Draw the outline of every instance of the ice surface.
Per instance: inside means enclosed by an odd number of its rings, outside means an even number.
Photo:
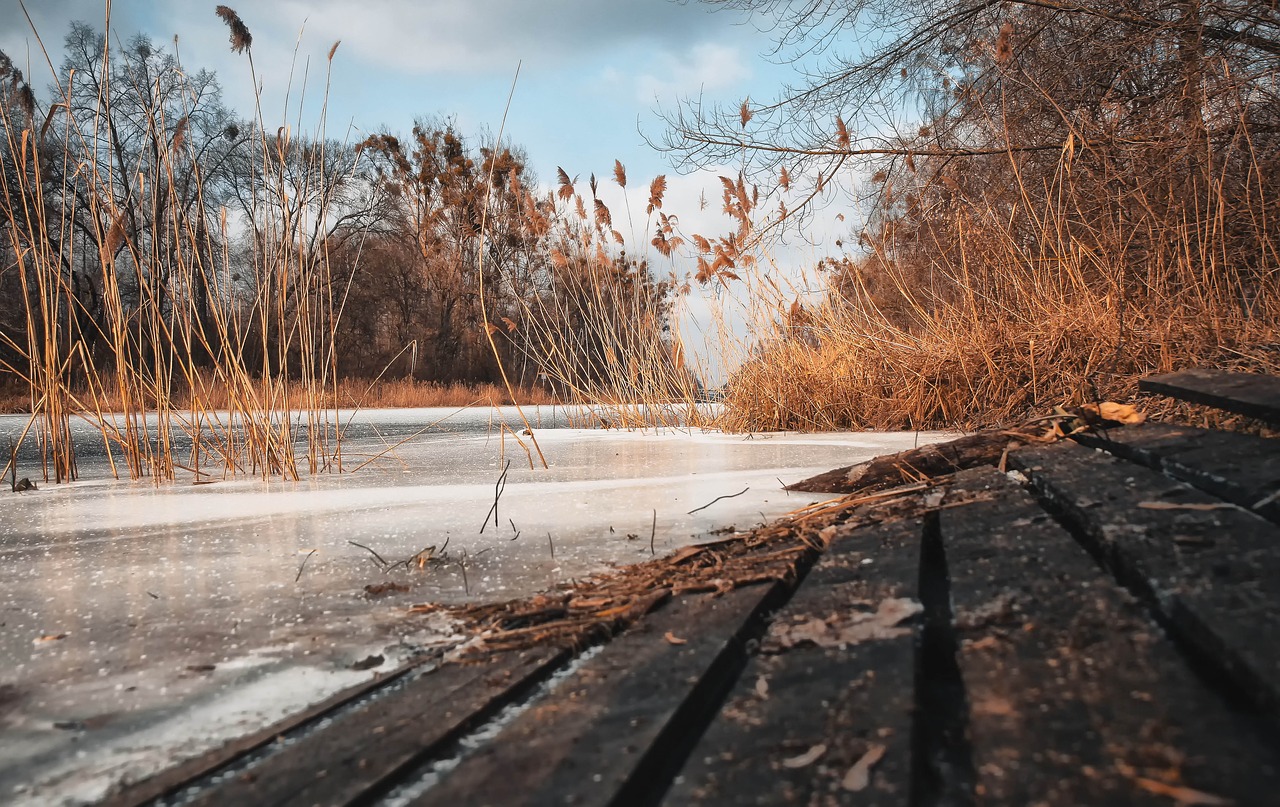
[[[728,526],[748,528],[820,498],[781,491],[784,482],[944,437],[940,434],[884,433],[729,435],[672,430],[628,432],[548,428],[565,422],[563,412],[528,410],[550,469],[530,468],[524,449],[492,427],[493,419],[514,414],[487,410],[383,410],[358,414],[343,446],[347,468],[450,414],[447,420],[355,474],[325,474],[294,483],[241,478],[200,485],[112,481],[87,429],[79,482],[17,494],[0,492],[0,726],[0,803],[78,803],[94,800],[121,779],[135,779],[264,725],[374,673],[352,671],[353,662],[382,653],[386,670],[425,643],[442,641],[448,626],[404,613],[412,602],[519,597],[629,561],[660,555]],[[369,549],[392,564],[446,543],[450,564],[383,571]],[[391,581],[409,590],[371,599],[364,587]],[[22,418],[0,417],[0,441],[22,429]],[[508,471],[494,515],[495,488],[505,467]],[[37,476],[28,453],[19,475]]]

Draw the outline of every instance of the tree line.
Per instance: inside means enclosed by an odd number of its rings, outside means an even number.
[[[542,192],[522,150],[508,143],[466,137],[448,120],[420,120],[407,136],[384,132],[353,144],[270,126],[228,108],[215,73],[187,70],[175,54],[141,34],[116,47],[90,25],[73,23],[56,84],[43,103],[8,57],[0,53],[0,228],[0,370],[26,379],[42,361],[48,372],[66,374],[129,367],[155,378],[235,363],[261,375],[304,372],[366,377],[384,375],[442,382],[499,382],[502,366],[516,385],[548,379],[573,388],[618,374],[618,361],[638,338],[671,356],[669,316],[674,285],[656,277],[645,260],[626,254],[592,176],[588,198],[573,184]],[[252,39],[233,30],[232,47],[247,49]]]

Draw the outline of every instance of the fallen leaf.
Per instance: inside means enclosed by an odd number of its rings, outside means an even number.
[[[1120,404],[1112,402],[1103,402],[1098,407],[1099,413],[1104,419],[1131,425],[1143,423],[1146,419],[1145,414],[1138,411],[1134,405]]]
[[[972,705],[972,713],[976,715],[1006,717],[1016,715],[1016,710],[1012,702],[1002,697],[995,696],[978,700]]]
[[[1099,421],[1133,425],[1143,423],[1147,417],[1132,405],[1111,402],[1104,402],[1100,404],[1086,403],[1080,407],[1082,418],[1085,422],[1097,425],[1094,421]]]
[[[999,645],[999,641],[993,636],[989,635],[977,640],[969,640],[962,643],[965,650],[983,650],[990,649]]]
[[[871,770],[883,757],[886,751],[886,746],[877,743],[870,745],[867,751],[846,773],[841,782],[843,789],[853,792],[861,791],[869,785]]]
[[[821,743],[811,747],[808,751],[800,755],[783,760],[782,765],[787,768],[792,769],[797,769],[806,767],[814,762],[822,756],[827,751],[827,746]]]
[[[1231,800],[1187,787],[1171,785],[1142,777],[1136,777],[1135,782],[1139,787],[1151,793],[1173,799],[1180,805],[1184,807],[1229,807],[1235,803]]]
[[[682,645],[687,644],[687,640],[675,636],[671,631],[667,631],[664,635],[664,639],[670,644],[675,645]]]
[[[808,642],[821,647],[836,647],[858,644],[865,641],[894,638],[910,634],[911,629],[899,625],[923,611],[923,606],[917,601],[907,598],[887,598],[879,603],[875,612],[856,612],[834,615],[826,620],[815,618],[793,625],[774,623],[769,632],[785,648]]]
[[[42,635],[32,641],[37,644],[46,643],[64,639],[70,634],[64,633],[58,634],[50,634]]]

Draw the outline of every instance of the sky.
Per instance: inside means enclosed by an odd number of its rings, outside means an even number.
[[[526,150],[538,180],[550,187],[559,167],[585,180],[593,172],[604,182],[620,159],[637,196],[659,172],[668,175],[672,196],[695,204],[704,185],[711,200],[720,196],[713,175],[679,180],[666,156],[647,146],[644,135],[660,141],[665,127],[656,110],[675,107],[681,98],[699,97],[736,106],[746,97],[769,98],[791,74],[766,58],[772,46],[767,19],[754,19],[689,0],[283,0],[242,5],[229,1],[253,34],[253,61],[262,89],[265,122],[298,124],[298,101],[302,98],[302,130],[312,134],[324,93],[328,51],[338,41],[328,94],[327,136],[355,141],[380,130],[407,135],[417,117],[451,117],[465,135],[497,132],[517,68],[519,73],[503,132]],[[113,36],[126,40],[139,31],[170,50],[174,38],[186,69],[210,68],[218,74],[227,102],[244,117],[252,114],[254,84],[246,56],[231,52],[227,28],[214,12],[216,2],[180,0],[115,0],[110,6]],[[27,0],[26,8],[56,67],[70,21],[80,20],[102,29],[107,7],[104,0]],[[0,0],[0,48],[23,70],[39,92],[50,85],[50,72],[17,0]]]

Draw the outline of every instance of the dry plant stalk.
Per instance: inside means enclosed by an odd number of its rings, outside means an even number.
[[[233,236],[225,210],[209,209],[203,197],[205,167],[194,154],[189,128],[197,91],[177,65],[168,65],[154,88],[113,86],[111,39],[104,35],[93,84],[66,82],[40,130],[5,97],[0,112],[13,170],[0,173],[8,242],[16,259],[26,320],[25,341],[4,344],[25,366],[5,367],[27,383],[48,479],[73,480],[77,471],[69,421],[84,418],[101,432],[113,470],[120,459],[130,477],[172,481],[177,467],[189,467],[197,476],[246,473],[297,479],[304,467],[312,473],[342,467],[333,343],[342,300],[330,276],[326,250],[307,241],[308,230],[322,231],[334,186],[323,149],[293,142],[286,128],[271,135],[260,113],[244,150],[258,183],[249,217],[254,235],[251,279],[233,275],[227,248]],[[109,150],[113,105],[128,97],[154,157],[133,176],[122,176],[118,154]],[[233,47],[252,61],[252,34],[232,9],[220,5],[216,11],[230,27]],[[78,237],[54,238],[76,221],[93,225]],[[74,174],[60,170],[64,162],[79,162]],[[190,451],[189,466],[176,460],[179,451]],[[72,117],[73,104],[92,113]],[[90,310],[85,285],[97,296]],[[140,49],[129,58],[147,59],[150,54]],[[228,140],[243,134],[228,126]],[[322,121],[316,141],[325,142]]]
[[[589,206],[564,169],[558,169],[559,188],[540,203],[530,195],[527,204],[544,209],[552,263],[551,293],[523,299],[520,319],[526,324],[525,354],[539,368],[546,384],[567,400],[586,405],[588,413],[580,425],[610,428],[683,427],[708,424],[710,418],[701,403],[701,390],[693,356],[687,353],[678,326],[681,285],[673,268],[665,279],[657,279],[649,261],[632,257],[626,252],[627,237],[614,228],[614,217],[591,177]],[[666,179],[662,175],[652,180],[643,231],[656,233],[649,244],[665,259],[674,259],[683,242],[675,218],[661,212]],[[620,189],[626,189],[626,169],[616,160],[612,177]]]

